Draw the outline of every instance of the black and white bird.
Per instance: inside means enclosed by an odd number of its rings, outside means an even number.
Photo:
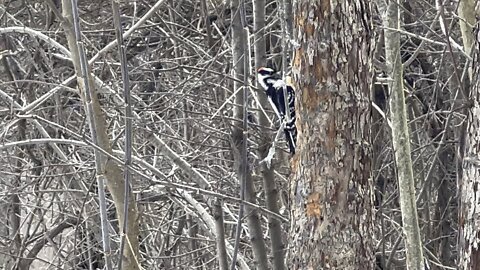
[[[269,102],[280,121],[286,121],[284,131],[291,155],[295,154],[297,131],[295,124],[295,92],[293,87],[283,81],[273,69],[266,67],[258,68],[257,75],[257,79],[259,83],[264,89],[269,101]],[[287,102],[285,102],[283,90],[287,90]]]

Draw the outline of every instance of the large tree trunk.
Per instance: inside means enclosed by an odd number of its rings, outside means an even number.
[[[480,238],[480,211],[478,207],[480,204],[480,197],[478,193],[480,182],[480,161],[479,157],[480,153],[480,107],[479,103],[480,99],[480,81],[477,79],[472,86],[471,92],[472,106],[469,110],[465,138],[463,165],[463,174],[460,180],[460,202],[461,202],[459,222],[459,241],[458,245],[459,251],[459,260],[458,269],[480,269],[480,251],[478,245]],[[478,62],[480,59],[480,54],[476,49],[474,57],[473,78],[477,78],[480,74],[480,66]],[[477,36],[476,46],[478,47],[480,42],[480,37]]]
[[[333,6],[327,1],[303,1],[296,1],[295,9],[296,40],[300,46],[295,52],[293,63],[293,70],[297,91],[297,104],[298,151],[293,160],[293,177],[291,183],[291,200],[292,214],[291,218],[289,258],[290,269],[374,269],[372,239],[373,232],[372,201],[370,130],[371,117],[369,88],[371,80],[371,38],[370,9],[367,1],[355,0],[336,2]]]

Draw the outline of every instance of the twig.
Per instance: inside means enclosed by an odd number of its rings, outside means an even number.
[[[279,128],[270,148],[269,149],[267,156],[259,162],[259,164],[266,163],[267,168],[269,168],[270,170],[271,163],[275,153],[276,142],[280,140],[280,135],[284,129],[286,123],[285,120],[284,120]]]
[[[126,168],[137,175],[155,184],[164,185],[168,187],[176,188],[190,191],[196,193],[220,198],[232,202],[239,203],[241,199],[226,195],[189,185],[180,184],[162,180],[152,180],[152,177],[141,172],[132,165]],[[24,118],[30,118],[48,123],[54,127],[58,128],[76,138],[84,140],[85,145],[102,152],[106,156],[113,161],[119,164],[123,164],[123,161],[117,157],[110,154],[92,143],[91,141],[87,140],[73,131],[55,123],[35,115],[29,115],[25,116],[23,115],[17,117]],[[270,211],[256,204],[244,201],[245,205],[254,208],[283,222],[288,222],[288,219],[276,213]],[[164,179],[168,177],[155,167],[139,157],[132,156],[132,159],[144,166],[157,176]],[[202,174],[193,168],[190,169],[179,166],[192,178],[196,181],[195,177],[199,177],[202,179],[206,179]],[[114,153],[123,156],[125,152],[118,150],[113,150]],[[82,142],[74,141],[77,142],[83,146]],[[52,139],[56,141],[61,139]],[[45,141],[46,143],[50,143],[50,141]],[[42,140],[41,138],[36,140]],[[192,166],[187,163],[190,167]]]
[[[77,219],[74,217],[69,217],[45,234],[43,237],[36,241],[34,245],[30,250],[28,254],[25,258],[21,258],[19,264],[19,269],[29,269],[31,264],[36,258],[38,254],[43,248],[50,238],[51,240],[64,231],[64,230],[73,226],[77,223]]]

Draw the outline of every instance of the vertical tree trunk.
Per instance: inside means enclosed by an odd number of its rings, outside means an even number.
[[[459,22],[461,30],[464,49],[466,54],[471,56],[472,50],[473,45],[475,42],[473,34],[473,27],[476,22],[475,7],[475,0],[460,0],[458,8],[458,14],[461,19]],[[472,80],[472,68],[470,67],[468,72],[470,80]]]
[[[225,241],[225,234],[223,214],[222,204],[221,200],[217,198],[214,202],[213,207],[213,213],[215,221],[216,239],[217,253],[217,257],[219,265],[220,270],[228,270],[228,260]]]
[[[91,87],[91,104],[86,104],[92,106],[94,119],[89,119],[89,121],[93,121],[96,128],[96,136],[91,140],[97,142],[98,146],[107,152],[113,154],[110,141],[107,132],[106,120],[101,108],[90,71],[86,74],[86,78],[82,78],[79,52],[75,36],[73,25],[73,17],[72,2],[69,0],[62,0],[63,15],[67,23],[63,24],[69,48],[70,49],[75,70],[77,74],[79,91],[82,99],[86,103],[86,90],[85,86],[88,82]],[[125,205],[124,198],[125,191],[122,171],[118,165],[104,155],[101,155],[101,165],[102,171],[97,171],[97,180],[101,177],[106,179],[106,185],[113,198],[120,227],[123,228],[124,218],[123,210]],[[139,242],[138,237],[139,233],[138,214],[136,201],[130,188],[129,194],[127,231],[126,235],[127,239],[127,244],[122,252],[123,269],[128,270],[135,270],[139,269],[138,260],[139,262]],[[112,256],[112,254],[105,254],[105,256]]]
[[[463,164],[463,174],[460,180],[460,195],[459,240],[458,244],[459,252],[459,262],[458,269],[471,270],[476,269],[480,269],[480,252],[478,243],[480,242],[480,212],[479,208],[480,202],[480,197],[478,193],[480,182],[480,161],[479,157],[480,153],[480,104],[480,81],[477,79],[472,86],[471,92],[472,106],[469,110],[465,138],[465,142]],[[480,57],[480,53],[476,50],[474,55],[473,78],[477,78],[480,74],[480,67],[479,63]],[[480,38],[477,34],[476,47],[478,48],[480,42]]]
[[[21,249],[22,242],[20,230],[21,224],[21,204],[19,195],[14,191],[10,196],[9,207],[7,211],[8,222],[5,224],[10,238],[12,242],[10,249],[10,254],[12,258],[16,256],[22,256]],[[22,171],[24,170],[23,165],[25,157],[25,152],[20,149],[15,149],[16,165],[15,173],[17,176],[11,178],[11,186],[14,190],[21,186]],[[3,74],[9,82],[13,82],[18,79],[20,79],[17,72],[15,72],[16,68],[11,68],[7,57],[0,57],[0,64],[4,70]],[[26,120],[22,120],[17,123],[17,140],[20,141],[26,139]],[[0,50],[5,51],[9,50],[11,46],[6,36],[0,37]],[[15,82],[15,87],[17,90],[17,100],[20,104],[20,92],[22,88]],[[5,267],[11,263],[9,262],[2,262],[2,266]],[[19,257],[16,262],[20,261]]]
[[[254,2],[254,39],[255,61],[255,71],[261,67],[265,66],[266,62],[265,18],[265,0],[259,0]],[[273,268],[276,270],[282,270],[286,269],[285,260],[285,254],[283,240],[283,233],[281,223],[278,219],[268,216],[268,225],[273,261]],[[264,162],[260,168],[263,180],[263,186],[265,193],[266,208],[275,213],[279,213],[278,198],[278,189],[275,181],[274,170],[273,166],[267,166]],[[267,129],[269,122],[262,110],[258,110],[258,119],[261,129],[258,153],[261,159],[266,157],[271,143],[271,136]],[[268,104],[267,97],[261,89],[258,98],[260,104]],[[260,88],[257,83],[257,87]]]
[[[390,106],[392,114],[392,138],[396,164],[398,177],[398,184],[400,196],[400,203],[402,215],[403,230],[406,237],[405,242],[407,257],[407,269],[424,269],[423,252],[422,254],[423,247],[420,235],[416,205],[415,186],[411,156],[410,145],[410,139],[407,122],[407,118],[403,85],[403,70],[400,52],[400,34],[397,30],[400,26],[399,9],[398,2],[390,1],[383,9],[382,16],[384,26],[389,29],[385,29],[385,53],[389,79],[388,87],[391,94]]]
[[[236,91],[245,86],[238,82],[244,80],[244,76],[248,76],[245,63],[247,41],[248,37],[242,26],[241,19],[240,0],[234,0],[231,2],[232,12],[232,48],[234,77],[237,79],[234,83],[235,99],[234,118],[245,121],[244,112],[244,107],[248,104],[244,98],[244,91],[248,91],[248,88],[241,91]],[[252,179],[248,162],[246,149],[242,143],[246,143],[245,126],[242,126],[241,121],[236,121],[232,130],[233,149],[238,178],[242,183],[246,200],[250,202],[256,203],[256,199],[254,183]],[[257,210],[251,207],[246,207],[246,216],[251,244],[256,268],[259,270],[264,270],[268,269],[268,264],[267,251],[263,234],[260,217]]]
[[[369,1],[353,0],[332,2],[299,0],[295,4],[296,41],[299,45],[293,60],[293,71],[297,92],[297,127],[299,131],[297,146],[298,151],[293,160],[293,177],[291,183],[291,200],[292,214],[291,219],[289,257],[290,269],[374,269],[372,199],[370,132],[371,117],[370,104],[371,60],[372,49],[371,42],[371,27]]]

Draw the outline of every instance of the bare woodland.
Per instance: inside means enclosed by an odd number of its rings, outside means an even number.
[[[0,269],[242,269],[480,269],[480,200],[478,194],[480,167],[480,101],[479,4],[477,0],[380,0],[310,1],[182,0],[102,1],[80,0],[1,0],[0,5],[0,199]],[[296,90],[297,150],[292,157],[279,130],[281,126],[256,78],[256,71],[265,65],[290,76]]]

